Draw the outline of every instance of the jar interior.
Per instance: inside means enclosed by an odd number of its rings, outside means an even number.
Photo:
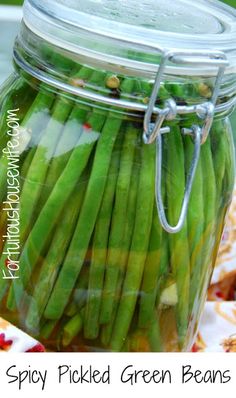
[[[102,106],[91,101],[86,103],[77,98],[55,90],[18,69],[17,74],[6,84],[0,97],[2,113],[1,122],[1,152],[8,148],[8,152],[1,156],[1,214],[0,218],[1,244],[1,274],[8,276],[13,275],[16,279],[0,279],[1,316],[39,339],[51,351],[176,351],[189,350],[196,332],[222,233],[225,217],[231,198],[234,181],[234,158],[231,128],[226,114],[216,116],[207,140],[201,147],[200,157],[192,190],[187,218],[182,230],[174,235],[166,233],[160,225],[155,200],[156,144],[147,145],[142,141],[144,114]],[[196,115],[186,115],[167,122],[171,132],[163,135],[162,196],[168,219],[174,225],[178,219],[194,148],[193,137],[181,133],[182,129],[200,122]],[[132,98],[136,101],[148,101],[152,87],[151,82],[134,76],[119,75],[77,64],[62,58],[58,53],[53,55],[62,70],[70,70],[69,82],[90,89],[103,87],[107,95]],[[166,95],[186,104],[196,97],[209,98],[212,86],[203,77],[201,81],[193,79],[181,84],[169,80],[163,82],[157,104],[161,104]],[[13,152],[14,133],[19,141],[20,152],[13,168],[14,176],[8,174]],[[12,117],[17,124],[9,136],[8,109],[16,109]]]

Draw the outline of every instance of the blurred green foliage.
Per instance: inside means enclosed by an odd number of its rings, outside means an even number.
[[[21,5],[23,2],[23,0],[0,0],[0,4],[15,5]],[[222,1],[227,4],[228,4],[233,7],[236,7],[236,0],[220,0]]]
[[[21,5],[23,4],[23,0],[0,0],[0,4],[9,5]]]
[[[236,0],[220,0],[227,4],[231,6],[231,7],[235,7],[236,9]]]
[[[19,5],[23,4],[23,0],[0,0],[0,4],[15,5]],[[236,0],[220,0],[227,4],[231,6],[236,8]]]

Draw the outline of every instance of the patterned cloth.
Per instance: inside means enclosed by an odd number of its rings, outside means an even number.
[[[223,236],[215,270],[213,276],[211,285],[208,291],[208,302],[206,303],[197,340],[193,347],[192,351],[219,352],[236,352],[236,265],[236,191],[235,189],[234,198],[228,216],[226,227]]]
[[[43,346],[37,341],[6,321],[0,318],[0,352],[10,352],[14,353],[19,352],[44,352],[45,350]]]

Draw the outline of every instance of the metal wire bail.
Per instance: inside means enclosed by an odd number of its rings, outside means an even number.
[[[168,222],[166,216],[162,198],[162,188],[161,190],[162,182],[162,134],[158,134],[156,141],[156,179],[155,183],[156,187],[156,201],[159,218],[161,224],[164,229],[169,233],[175,233],[179,232],[182,228],[184,224],[186,217],[193,183],[199,159],[200,155],[200,151],[202,135],[202,131],[200,127],[195,125],[193,126],[194,146],[194,151],[193,156],[188,174],[187,179],[182,206],[180,213],[179,220],[175,226],[171,226]]]
[[[157,73],[148,107],[145,113],[144,122],[143,140],[145,144],[150,144],[156,141],[156,200],[158,213],[161,225],[169,233],[177,233],[182,229],[186,218],[193,183],[200,155],[200,147],[207,139],[213,121],[217,99],[219,95],[220,88],[225,69],[228,64],[225,54],[219,51],[180,51],[176,52],[168,52],[164,54]],[[185,190],[179,220],[175,226],[171,226],[167,220],[163,203],[161,190],[162,180],[162,133],[171,133],[169,127],[162,127],[165,120],[174,120],[177,114],[187,114],[189,113],[195,113],[201,121],[201,126],[197,125],[193,125],[189,129],[183,128],[181,133],[191,135],[194,140],[194,152],[193,157],[187,178]],[[174,99],[170,98],[165,104],[164,109],[158,109],[158,111],[155,123],[152,122],[156,101],[164,72],[168,61],[179,64],[189,64],[201,66],[204,65],[209,65],[217,67],[218,71],[212,96],[210,100],[194,106],[178,106]]]

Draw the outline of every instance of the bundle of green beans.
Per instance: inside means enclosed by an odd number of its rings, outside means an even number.
[[[24,330],[42,340],[50,350],[160,351],[167,350],[177,351],[186,349],[194,334],[219,244],[226,212],[229,205],[234,181],[234,158],[230,128],[225,118],[215,120],[207,140],[202,147],[191,195],[188,213],[183,229],[175,235],[166,233],[160,225],[155,199],[156,145],[142,143],[143,115],[105,107],[93,102],[82,103],[79,99],[62,92],[56,92],[23,74],[14,80],[1,98],[2,110],[1,123],[1,149],[5,147],[9,139],[4,122],[8,107],[20,108],[20,126],[30,132],[30,140],[20,155],[20,173],[21,185],[20,202],[21,214],[20,233],[21,253],[15,260],[19,262],[18,280],[0,279],[1,315],[15,323]],[[182,134],[181,129],[200,122],[195,115],[178,118],[170,123],[171,132],[163,136],[163,167],[162,196],[169,223],[176,224],[179,216],[194,148],[194,138]],[[148,104],[153,83],[83,66],[57,55],[52,62],[59,62],[63,70],[67,70],[69,82],[82,88]],[[192,79],[188,83],[162,82],[157,101],[159,106],[169,97],[186,104],[209,98],[211,91],[210,84]],[[1,154],[0,187],[2,203],[7,199],[7,160]],[[6,213],[2,212],[0,222],[2,236],[7,230]],[[7,265],[6,243],[2,245],[1,266]]]

